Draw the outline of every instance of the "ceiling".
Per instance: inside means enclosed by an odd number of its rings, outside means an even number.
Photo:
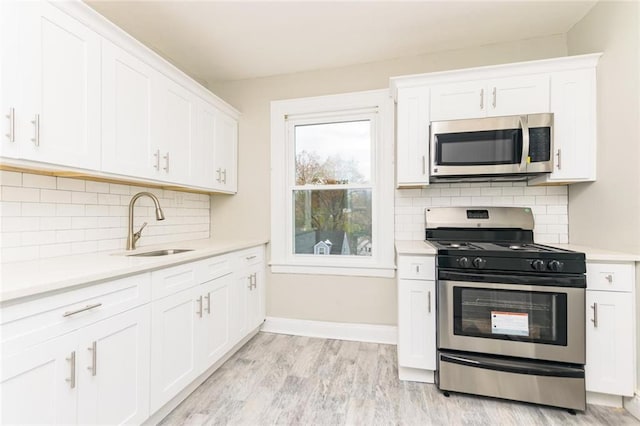
[[[199,81],[209,83],[253,78],[354,65],[422,54],[565,33],[595,5],[596,1],[412,1],[266,1],[157,1],[85,0],[90,6]]]

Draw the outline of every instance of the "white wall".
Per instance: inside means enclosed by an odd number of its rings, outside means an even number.
[[[598,97],[598,181],[593,183],[570,186],[569,197],[570,242],[640,254],[640,3],[633,2],[599,2],[567,35],[568,54],[578,54],[597,51],[603,52],[597,71]],[[640,272],[640,263],[636,268],[636,288],[637,366],[640,366]],[[640,368],[637,369],[637,394],[640,394]]]
[[[2,262],[7,262],[103,251],[125,250],[128,220],[128,206],[132,196],[141,191],[149,191],[158,197],[166,219],[156,222],[153,202],[146,196],[136,201],[134,224],[136,232],[144,221],[149,222],[136,246],[143,247],[153,244],[208,238],[210,227],[210,200],[208,195],[85,180],[5,171],[0,171],[0,257]]]
[[[555,57],[566,55],[566,41],[564,36],[548,37],[446,52],[336,69],[224,83],[211,87],[213,91],[242,112],[240,123],[238,194],[232,197],[212,196],[212,237],[219,238],[258,236],[269,238],[270,172],[270,142],[269,138],[270,102],[274,100],[385,88],[389,87],[389,77],[394,76]],[[342,322],[381,324],[396,324],[396,281],[392,279],[276,274],[268,274],[267,299],[267,316]]]

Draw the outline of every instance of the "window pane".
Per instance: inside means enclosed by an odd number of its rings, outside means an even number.
[[[371,189],[360,189],[346,190],[294,190],[295,237],[294,244],[294,253],[299,254],[371,256],[372,250]]]
[[[370,120],[306,125],[295,125],[296,184],[297,185],[313,184],[315,185],[330,184],[369,183],[371,179],[371,127]]]

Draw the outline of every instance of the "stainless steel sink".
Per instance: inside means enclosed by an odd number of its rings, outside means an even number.
[[[193,251],[193,249],[164,249],[158,250],[148,252],[132,254],[126,256],[139,257],[148,257],[163,256],[181,253],[186,252]]]

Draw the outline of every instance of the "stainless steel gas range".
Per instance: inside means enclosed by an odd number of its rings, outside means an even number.
[[[561,407],[571,410],[586,410],[586,397],[584,375],[585,351],[585,309],[586,267],[584,254],[533,243],[534,218],[529,208],[492,207],[474,208],[431,208],[426,210],[426,239],[437,248],[437,335],[438,355],[436,380],[439,388],[447,394],[451,391],[476,394]]]

